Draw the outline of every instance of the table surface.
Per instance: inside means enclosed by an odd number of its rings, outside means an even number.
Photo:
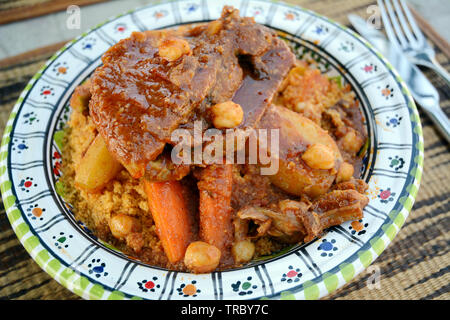
[[[367,286],[371,273],[363,272],[351,282],[324,299],[450,299],[450,276],[449,272],[450,258],[449,248],[450,210],[450,149],[447,143],[438,135],[431,122],[420,110],[425,146],[425,158],[421,186],[413,210],[396,238],[374,263],[380,270],[380,289]],[[0,299],[80,299],[49,276],[33,261],[16,237],[9,223],[2,204],[0,204]],[[2,132],[10,111],[20,93],[33,75],[57,49],[50,47],[31,51],[17,57],[2,61],[0,56],[0,132]],[[292,2],[325,15],[343,24],[348,24],[347,14],[354,13],[367,18],[367,7],[376,2],[372,0],[297,0]],[[450,91],[446,84],[431,71],[423,70],[438,90],[441,97],[441,107],[450,115]],[[123,12],[123,1],[102,4],[111,4],[107,17]],[[437,48],[437,60],[446,68],[450,67],[450,59]],[[130,3],[135,3],[137,7],[150,1],[131,0],[127,5],[133,7]],[[445,2],[438,0],[427,0],[430,6]],[[0,38],[2,38],[3,26],[0,26]],[[0,4],[0,15],[3,8],[4,4]],[[98,21],[106,20],[99,16]],[[425,19],[429,13],[425,10]]]

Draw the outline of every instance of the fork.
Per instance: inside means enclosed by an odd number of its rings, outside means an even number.
[[[397,46],[410,58],[411,62],[417,65],[421,65],[432,69],[437,73],[450,85],[450,75],[437,61],[435,57],[435,51],[427,41],[417,24],[404,0],[384,0],[385,4],[383,6],[383,0],[378,0],[378,5],[380,9],[387,36],[392,43]]]

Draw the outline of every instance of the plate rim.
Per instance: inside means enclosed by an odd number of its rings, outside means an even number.
[[[417,154],[411,161],[411,166],[408,170],[408,175],[412,175],[413,179],[409,185],[405,187],[407,191],[406,197],[398,210],[391,218],[390,223],[383,224],[379,229],[380,235],[374,234],[368,242],[370,246],[365,246],[359,249],[334,268],[339,267],[336,271],[321,275],[296,287],[292,290],[283,291],[266,297],[271,298],[290,299],[295,298],[294,294],[303,291],[306,299],[316,299],[332,293],[355,278],[361,272],[371,265],[393,240],[403,225],[412,209],[420,184],[423,169],[424,151],[422,128],[417,108],[407,86],[398,73],[382,54],[362,37],[347,27],[327,17],[305,8],[276,0],[257,0],[265,2],[291,7],[327,21],[336,27],[346,32],[358,40],[375,55],[392,74],[395,81],[400,87],[407,102],[407,107],[411,115],[411,129],[413,134],[417,134],[418,138],[416,145],[412,145],[412,158],[415,150]],[[65,287],[81,297],[86,298],[86,292],[74,290],[71,286],[70,280],[55,276],[59,268],[55,271],[52,265],[33,254],[32,249],[40,243],[39,238],[32,241],[24,241],[23,236],[30,230],[26,222],[19,225],[14,223],[23,213],[15,206],[16,198],[11,194],[12,182],[8,174],[9,146],[11,142],[10,135],[13,129],[13,123],[24,99],[25,94],[30,90],[32,84],[38,80],[48,65],[65,51],[68,47],[104,25],[130,13],[155,6],[161,5],[161,3],[153,3],[148,5],[142,6],[110,18],[83,33],[67,43],[48,60],[30,80],[20,95],[11,112],[5,127],[1,144],[0,155],[0,188],[6,212],[10,223],[19,240],[36,263],[54,279]],[[119,291],[111,291],[107,299],[122,299],[126,297]],[[336,281],[338,275],[346,280],[337,286],[333,287],[332,283]],[[87,297],[95,299],[104,296],[89,292]],[[356,260],[360,260],[360,264],[353,265]],[[374,258],[370,250],[377,254]],[[323,291],[322,285],[329,291]],[[104,286],[98,283],[94,286]],[[180,0],[173,0],[169,2],[176,2]],[[332,291],[327,289],[331,285]],[[57,257],[52,259],[58,261]]]

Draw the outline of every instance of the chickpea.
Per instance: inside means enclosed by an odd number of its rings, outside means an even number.
[[[184,261],[185,264],[188,269],[195,273],[206,273],[211,272],[215,270],[219,264],[221,256],[220,250],[216,247],[205,242],[200,241],[196,241],[191,243],[186,250]]]
[[[110,229],[113,236],[119,239],[124,239],[128,235],[132,233],[141,231],[141,226],[139,220],[135,218],[125,214],[118,214],[113,216],[109,222]]]
[[[343,162],[340,167],[338,171],[336,179],[336,183],[338,183],[350,180],[352,177],[354,173],[354,167],[350,164],[346,162]]]
[[[233,244],[232,249],[232,254],[234,258],[235,262],[240,263],[247,262],[251,260],[255,252],[255,246],[252,241],[247,240],[243,240],[237,242]]]
[[[217,129],[233,128],[237,126],[242,122],[244,114],[242,109],[240,105],[235,103],[231,101],[228,101],[214,105],[211,109],[213,117],[213,124]]]
[[[169,61],[174,61],[178,59],[185,54],[189,54],[191,50],[189,44],[186,40],[177,38],[167,38],[160,41],[158,45],[159,55],[165,59]]]
[[[345,151],[350,152],[356,154],[361,148],[364,142],[362,138],[358,136],[356,131],[352,128],[350,131],[346,133],[344,137],[342,139],[342,147]]]
[[[309,167],[313,169],[325,169],[327,170],[333,168],[335,164],[335,156],[333,150],[329,147],[325,145],[321,144],[313,144],[303,153],[302,158]]]

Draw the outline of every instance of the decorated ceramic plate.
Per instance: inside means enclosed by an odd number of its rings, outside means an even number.
[[[6,127],[1,146],[1,192],[11,225],[23,245],[35,261],[58,282],[85,299],[316,299],[327,295],[351,280],[370,265],[383,251],[398,233],[410,211],[419,187],[423,161],[423,137],[418,113],[406,86],[392,67],[371,45],[350,30],[326,18],[301,8],[277,2],[258,0],[235,0],[223,1],[181,0],[168,3],[151,5],[123,14],[97,26],[66,45],[50,59],[28,84],[15,105]],[[242,16],[253,16],[257,22],[273,28],[290,44],[299,59],[314,59],[322,72],[352,87],[360,106],[369,136],[361,176],[369,185],[368,196],[370,200],[364,211],[364,218],[356,224],[349,222],[330,228],[323,237],[305,245],[292,247],[273,256],[266,257],[241,268],[198,275],[162,269],[131,259],[94,236],[84,225],[75,219],[70,206],[60,195],[61,144],[64,127],[70,115],[69,99],[75,87],[85,80],[100,64],[102,54],[111,46],[134,31],[156,29],[217,19],[225,3],[239,9]]]

